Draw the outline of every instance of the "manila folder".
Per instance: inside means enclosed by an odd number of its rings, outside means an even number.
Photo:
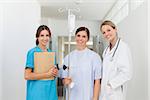
[[[48,72],[48,71],[50,68],[51,65],[52,67],[55,63],[55,52],[35,52],[34,55],[34,66],[35,64],[34,68],[34,72],[37,73],[43,73]],[[55,77],[52,77],[43,79],[41,80],[53,80],[54,78]]]

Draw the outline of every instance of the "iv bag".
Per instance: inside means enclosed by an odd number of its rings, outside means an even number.
[[[68,24],[69,32],[71,32],[72,33],[75,27],[75,15],[73,14],[68,14]]]

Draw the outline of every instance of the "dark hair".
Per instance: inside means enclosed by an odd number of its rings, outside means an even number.
[[[39,43],[38,39],[37,39],[40,35],[41,31],[46,30],[48,31],[49,35],[50,38],[51,36],[51,32],[49,28],[47,27],[49,26],[44,25],[40,25],[37,30],[36,35],[36,45],[40,44]]]
[[[102,23],[100,27],[101,32],[102,30],[101,29],[103,25],[108,25],[112,27],[114,29],[116,29],[116,25],[111,21],[110,20],[106,20],[103,22]]]
[[[80,27],[76,30],[75,35],[79,32],[81,31],[85,31],[87,33],[88,39],[88,41],[90,37],[90,33],[88,28],[84,27]]]

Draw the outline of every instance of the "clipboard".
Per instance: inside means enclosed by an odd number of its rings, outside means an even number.
[[[35,52],[34,55],[34,72],[37,73],[43,73],[48,72],[48,71],[51,67],[50,66],[55,64],[55,52]],[[52,80],[55,78],[53,76],[49,78],[40,79],[43,80]]]

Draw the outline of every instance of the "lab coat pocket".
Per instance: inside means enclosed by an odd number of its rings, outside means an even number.
[[[114,99],[114,90],[110,86],[106,86],[106,94],[105,94],[105,99],[104,100],[116,100]],[[103,100],[103,99],[102,99]]]
[[[117,87],[117,89],[113,89],[109,87],[108,88],[109,92],[108,90],[109,94],[108,92],[106,99],[107,97],[107,100],[124,100],[122,98],[122,94],[120,90],[119,91]],[[110,89],[109,90],[109,88],[110,88]]]
[[[107,84],[106,89],[106,94],[109,96],[113,94],[113,89],[109,86]]]
[[[107,76],[109,76],[109,80],[112,80],[115,76],[116,78],[117,72],[117,67],[114,65],[112,65],[109,71],[109,75]]]

